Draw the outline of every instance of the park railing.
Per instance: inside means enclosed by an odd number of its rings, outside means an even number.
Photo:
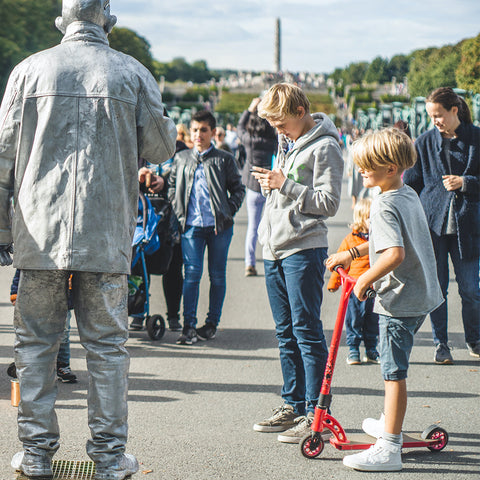
[[[410,105],[406,105],[401,102],[394,102],[390,104],[382,104],[379,108],[357,109],[355,118],[357,126],[360,130],[366,130],[370,129],[377,130],[381,128],[394,125],[397,121],[402,120],[408,123],[413,139],[417,137],[433,126],[426,111],[426,106],[425,97],[415,97]],[[456,93],[466,99],[470,98],[472,105],[472,119],[475,125],[480,125],[480,94],[460,89],[454,89]]]

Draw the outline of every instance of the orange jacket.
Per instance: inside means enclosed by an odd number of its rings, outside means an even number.
[[[367,254],[352,261],[350,268],[346,270],[349,275],[355,278],[357,278],[370,268],[368,253]],[[361,237],[355,229],[350,234],[346,236],[338,248],[337,252],[346,251],[353,247],[361,244],[367,242],[367,240]],[[335,272],[333,271],[326,289],[331,290],[337,290],[341,285],[341,277]]]

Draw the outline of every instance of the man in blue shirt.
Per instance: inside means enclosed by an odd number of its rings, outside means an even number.
[[[200,340],[214,339],[221,314],[226,291],[226,267],[228,251],[233,233],[233,217],[240,207],[246,193],[233,155],[215,148],[212,142],[216,129],[216,120],[209,111],[200,111],[193,116],[190,131],[194,149],[180,152],[176,155],[169,181],[168,195],[177,216],[182,233],[182,249],[185,268],[185,276],[183,290],[184,314],[184,328],[176,343],[190,345]],[[204,253],[208,247],[208,266],[210,281],[209,308],[204,326],[196,330],[199,287],[203,271]]]

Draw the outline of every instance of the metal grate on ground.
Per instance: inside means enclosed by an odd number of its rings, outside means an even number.
[[[73,461],[55,460],[52,465],[53,475],[52,480],[93,480],[95,472],[95,464],[91,461]],[[27,480],[29,478],[20,473],[15,480]]]

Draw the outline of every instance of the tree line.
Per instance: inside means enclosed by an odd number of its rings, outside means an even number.
[[[412,97],[425,96],[436,88],[443,86],[455,87],[480,93],[480,34],[475,37],[466,39],[454,45],[448,45],[416,50],[407,55],[396,55],[389,59],[378,56],[371,62],[354,62],[343,68],[338,68],[330,75],[336,86],[342,85],[382,83],[390,82],[394,76],[401,83],[406,76],[408,83],[408,90]]]
[[[432,90],[440,86],[458,87],[480,93],[480,35],[464,40],[456,44],[417,50],[407,54],[396,55],[389,59],[378,56],[370,62],[354,62],[343,68],[338,68],[329,75],[336,85],[383,83],[388,82],[395,76],[400,83],[407,76],[410,96],[425,96]],[[60,43],[61,33],[55,28],[54,21],[61,11],[61,0],[0,0],[0,16],[3,28],[0,32],[0,95],[2,95],[9,75],[14,66],[29,55]],[[133,56],[148,68],[158,81],[163,76],[169,83],[178,80],[203,83],[224,73],[210,70],[204,60],[199,60],[190,64],[181,56],[163,64],[152,57],[150,44],[146,39],[129,29],[115,27],[109,37],[110,45],[116,49]]]
[[[32,54],[61,43],[62,35],[55,27],[55,18],[61,14],[61,0],[0,0],[0,17],[3,27],[0,31],[0,96],[2,96],[9,76],[15,65]],[[168,81],[182,80],[197,83],[203,83],[214,77],[220,77],[218,73],[210,71],[205,60],[196,61],[192,64],[187,63],[184,58],[176,58],[169,62],[162,63],[154,59],[151,53],[151,46],[147,40],[130,29],[115,27],[109,36],[110,45],[114,48],[132,56],[146,66],[158,80],[162,75]]]

